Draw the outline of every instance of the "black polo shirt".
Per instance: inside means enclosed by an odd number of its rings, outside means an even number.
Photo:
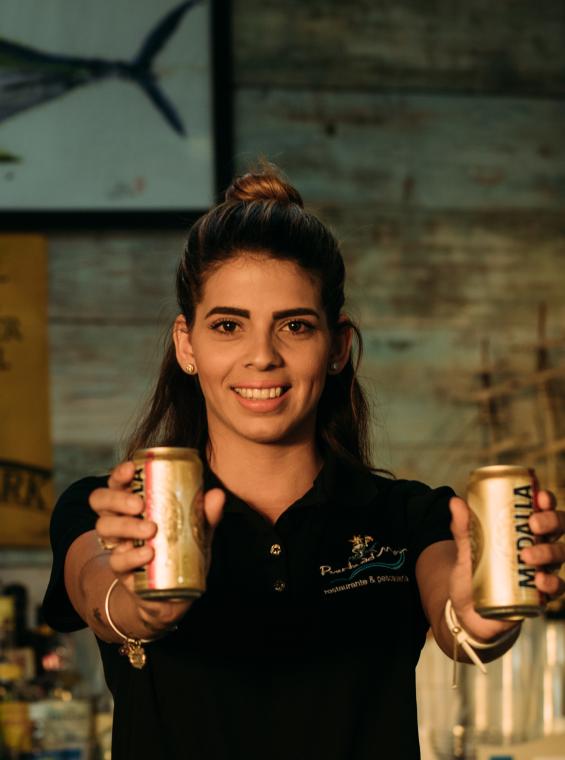
[[[232,758],[286,760],[297,758],[332,760],[419,759],[414,673],[428,626],[420,601],[414,570],[417,557],[428,544],[450,538],[448,500],[454,492],[445,487],[433,490],[420,482],[383,478],[334,461],[326,463],[309,491],[285,511],[273,525],[229,491],[224,516],[215,533],[207,592],[193,605],[174,633],[147,646],[148,662],[143,670],[136,670],[118,653],[119,645],[99,642],[106,678],[115,700],[113,760],[227,760]],[[96,516],[87,503],[89,493],[107,479],[90,477],[73,484],[60,498],[52,518],[53,571],[44,602],[46,620],[59,631],[82,628],[85,624],[72,607],[64,589],[63,570],[66,551],[79,534],[94,527]],[[206,488],[222,485],[211,471],[206,472]]]

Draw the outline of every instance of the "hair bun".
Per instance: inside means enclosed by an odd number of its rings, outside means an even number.
[[[296,204],[303,208],[304,204],[301,196],[295,188],[283,179],[274,166],[269,164],[267,168],[261,171],[247,173],[235,179],[226,192],[225,201],[241,201],[245,202],[260,201],[275,201],[279,203]]]

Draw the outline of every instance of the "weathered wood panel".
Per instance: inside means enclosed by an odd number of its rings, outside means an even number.
[[[283,166],[308,201],[355,204],[371,202],[388,206],[480,210],[516,208],[562,209],[565,203],[565,101],[502,98],[381,95],[358,92],[331,93],[244,89],[236,97],[237,163],[241,170],[261,152]]]
[[[494,325],[503,330],[535,331],[538,305],[542,300],[548,303],[550,328],[565,331],[565,212],[468,212],[378,209],[365,204],[354,207],[318,206],[317,210],[333,229],[341,243],[347,264],[350,302],[366,330],[415,328],[414,340],[418,342],[419,330],[449,326],[458,332],[460,344],[470,349],[469,339],[476,340],[477,335],[492,330]]]
[[[91,445],[102,445],[117,441],[123,435],[135,410],[147,395],[160,362],[162,329],[158,326],[109,324],[72,326],[55,324],[50,328],[53,425],[53,435],[56,443],[70,444],[84,441]]]
[[[336,0],[236,0],[234,8],[235,83],[241,87],[251,86],[381,91],[465,92],[564,96],[565,85],[565,6],[561,0],[532,0],[453,2],[449,0],[399,2],[395,0],[340,2]]]
[[[60,235],[52,239],[49,255],[49,279],[50,299],[49,316],[51,324],[62,322],[79,325],[83,323],[152,324],[165,321],[176,314],[175,283],[176,268],[183,249],[182,234],[163,233],[121,233],[89,235]]]

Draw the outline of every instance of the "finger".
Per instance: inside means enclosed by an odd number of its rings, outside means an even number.
[[[535,576],[535,582],[538,589],[549,596],[556,598],[562,595],[565,591],[565,580],[556,575],[551,573],[537,572]]]
[[[135,466],[133,462],[127,461],[116,466],[112,471],[108,479],[108,487],[112,489],[117,489],[124,490],[128,488],[133,478],[135,470]]]
[[[551,565],[560,566],[565,560],[565,544],[560,543],[542,543],[525,548],[520,552],[520,556],[523,561],[529,565],[542,566]]]
[[[92,509],[99,514],[110,513],[119,513],[123,514],[136,515],[142,512],[144,507],[142,499],[138,496],[125,491],[114,490],[107,488],[96,489],[90,494],[89,503]]]
[[[554,493],[550,491],[543,490],[538,492],[536,500],[536,505],[539,509],[543,511],[556,509],[557,503],[557,499]]]
[[[132,572],[136,569],[149,563],[154,558],[154,549],[149,545],[145,545],[141,547],[132,548],[126,551],[118,551],[118,548],[111,554],[109,562],[110,566],[115,573],[119,575],[127,574]]]
[[[543,535],[555,540],[565,532],[565,512],[561,511],[549,510],[545,511],[536,512],[530,516],[529,523],[532,532],[537,535]]]
[[[206,518],[209,524],[212,528],[216,527],[220,521],[223,513],[223,509],[225,501],[225,492],[217,487],[208,491],[205,495],[204,506]]]
[[[157,530],[157,526],[154,522],[147,520],[143,520],[133,517],[110,515],[103,515],[97,520],[95,528],[98,535],[102,538],[108,541],[118,539],[128,539],[133,540],[137,539],[146,540],[152,538],[155,534]]]

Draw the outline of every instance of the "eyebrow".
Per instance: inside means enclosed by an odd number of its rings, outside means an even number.
[[[318,312],[313,309],[302,307],[294,308],[273,312],[273,318],[278,319],[297,316],[312,316],[319,319],[320,317]],[[205,319],[215,314],[238,316],[246,318],[250,318],[251,315],[249,310],[228,306],[218,306],[211,309],[205,316]]]

